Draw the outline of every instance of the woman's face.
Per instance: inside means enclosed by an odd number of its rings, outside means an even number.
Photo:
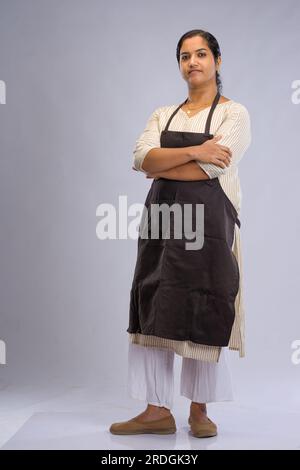
[[[180,59],[179,64],[181,73],[184,79],[188,82],[189,87],[194,88],[205,83],[209,83],[211,81],[215,83],[216,70],[218,70],[221,62],[221,57],[218,58],[217,64],[215,64],[214,56],[208,46],[205,39],[199,36],[194,36],[194,37],[185,39],[182,44],[180,51]]]

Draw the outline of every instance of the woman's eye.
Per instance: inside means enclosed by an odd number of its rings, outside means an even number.
[[[198,55],[202,57],[205,57],[206,55],[206,53],[199,52]],[[184,61],[187,57],[188,56],[182,56],[182,60]]]

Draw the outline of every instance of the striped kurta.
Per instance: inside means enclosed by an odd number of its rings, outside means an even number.
[[[229,147],[232,153],[230,167],[222,168],[214,164],[197,162],[210,178],[218,177],[223,190],[240,215],[242,196],[238,172],[238,164],[251,142],[251,127],[249,114],[245,106],[233,100],[218,104],[213,112],[210,129],[210,134],[223,136],[217,143]],[[188,341],[181,341],[169,339],[138,333],[129,333],[129,340],[134,343],[151,347],[161,347],[173,350],[177,354],[185,357],[214,362],[218,362],[222,347],[204,345]],[[164,129],[169,118],[179,104],[164,106],[155,109],[149,118],[144,130],[136,142],[133,152],[133,165],[136,170],[146,173],[142,167],[143,160],[150,149],[160,147],[160,133]],[[240,357],[245,357],[245,321],[243,295],[243,271],[240,229],[236,223],[232,249],[238,263],[240,274],[240,286],[235,302],[235,318],[228,347],[239,352]],[[168,130],[196,132],[204,133],[206,120],[211,107],[207,107],[190,117],[180,108],[173,118]]]

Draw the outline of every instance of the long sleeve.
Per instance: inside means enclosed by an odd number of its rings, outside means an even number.
[[[231,167],[238,164],[238,163],[249,146],[251,142],[251,128],[250,117],[246,107],[239,103],[235,103],[229,110],[228,115],[220,126],[213,135],[222,135],[222,138],[217,143],[217,144],[229,147],[232,153],[230,164],[228,167],[222,168],[214,164],[197,161],[200,167],[207,173],[210,178],[214,178],[226,173]]]
[[[161,108],[156,108],[150,116],[147,122],[144,130],[137,140],[136,139],[135,147],[133,151],[133,167],[137,170],[146,173],[142,168],[142,164],[146,154],[153,148],[161,147],[160,142],[159,115]]]

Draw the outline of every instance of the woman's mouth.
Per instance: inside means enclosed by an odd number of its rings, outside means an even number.
[[[200,73],[202,71],[198,70],[193,70],[189,72],[189,75],[196,73]]]

